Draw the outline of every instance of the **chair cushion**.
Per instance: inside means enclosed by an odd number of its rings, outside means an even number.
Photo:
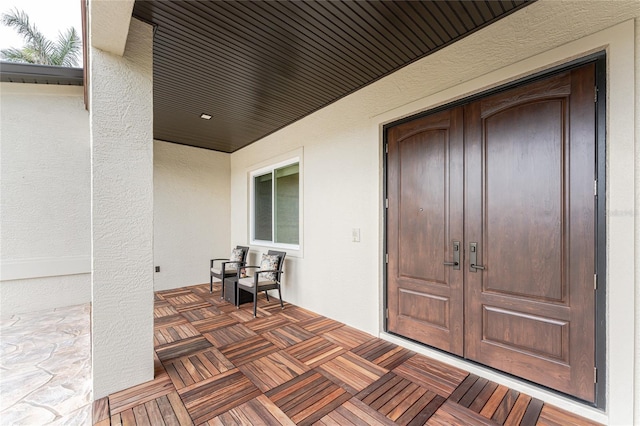
[[[243,260],[243,257],[244,253],[242,249],[233,249],[229,260],[233,262],[239,262]]]
[[[235,275],[237,272],[237,270],[238,269],[227,266],[226,268],[225,266],[225,275]],[[222,274],[222,269],[220,268],[211,268],[211,272],[215,274],[220,275]]]
[[[241,278],[238,282],[238,283],[247,287],[254,287],[255,281],[254,277],[249,277],[245,278]],[[258,285],[259,287],[265,285],[275,284],[276,282],[273,280],[268,280],[261,277],[259,277]]]
[[[275,255],[263,254],[260,266],[260,270],[275,270],[279,269],[279,265],[280,257]],[[260,279],[275,281],[277,278],[277,272],[267,272],[265,273],[260,273]]]

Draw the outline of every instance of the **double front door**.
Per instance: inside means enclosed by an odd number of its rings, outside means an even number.
[[[594,64],[573,70],[388,128],[387,187],[388,196],[387,229],[388,266],[387,286],[388,330],[412,339],[586,400],[594,402],[595,326],[594,302],[595,214],[595,147]]]

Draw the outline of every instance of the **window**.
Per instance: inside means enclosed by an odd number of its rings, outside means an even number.
[[[295,159],[278,165],[251,173],[251,243],[295,249],[299,249],[300,233],[299,207],[300,199],[299,159]]]

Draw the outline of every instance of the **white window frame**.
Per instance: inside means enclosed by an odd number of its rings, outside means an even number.
[[[249,223],[250,244],[259,246],[289,250],[302,251],[302,191],[303,187],[302,182],[302,160],[300,156],[296,156],[249,172]],[[298,205],[298,244],[278,243],[274,241],[257,240],[255,237],[255,177],[269,173],[273,174],[276,169],[282,168],[296,163],[299,165],[299,182]],[[272,240],[275,236],[275,208],[276,204],[273,200],[275,193],[275,176],[273,176],[272,183]]]

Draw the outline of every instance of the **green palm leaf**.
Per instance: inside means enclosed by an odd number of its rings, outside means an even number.
[[[74,66],[78,66],[78,57],[81,50],[81,42],[73,26],[64,33],[59,33],[58,41],[55,43],[48,39],[30,22],[29,17],[24,11],[16,9],[2,15],[1,20],[3,25],[13,28],[24,38],[26,45],[21,49],[12,48],[0,50],[0,57],[5,60],[15,62],[23,62],[48,65],[54,65],[70,67]]]
[[[0,50],[0,56],[5,60],[10,62],[31,63],[36,63],[34,58],[31,56],[30,52],[26,51],[25,49],[21,50],[14,48],[4,49]]]
[[[75,30],[75,28],[71,27],[64,34],[59,32],[59,37],[55,47],[55,52],[53,56],[54,64],[68,67],[77,65],[77,60],[81,47],[81,42]]]

